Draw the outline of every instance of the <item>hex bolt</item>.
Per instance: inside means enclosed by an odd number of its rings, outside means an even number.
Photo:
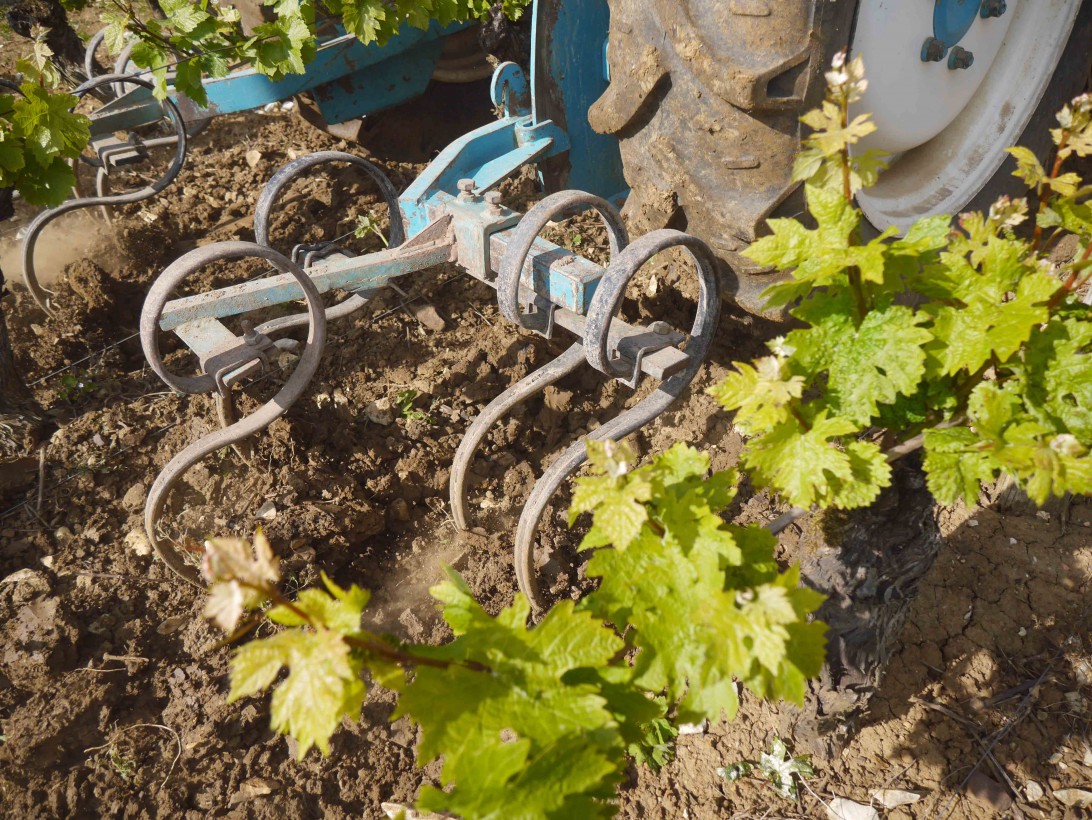
[[[503,213],[502,204],[503,195],[498,191],[490,191],[485,194],[484,199],[487,204],[487,210],[490,215],[499,216]]]
[[[922,46],[921,53],[921,60],[924,62],[938,62],[942,60],[948,52],[948,48],[944,42],[931,36],[926,38]]]
[[[983,0],[980,11],[980,15],[982,19],[996,18],[1005,14],[1007,10],[1007,5],[1006,0]]]
[[[242,319],[240,323],[243,331],[243,335],[244,343],[249,346],[255,346],[258,340],[258,336],[251,321],[247,319]]]
[[[475,186],[475,180],[468,178],[458,180],[457,187],[460,192],[458,199],[465,202],[473,202],[477,201],[477,197],[474,192]]]
[[[955,46],[951,51],[948,58],[948,69],[953,70],[966,69],[970,68],[974,61],[974,57],[973,53],[959,46]]]

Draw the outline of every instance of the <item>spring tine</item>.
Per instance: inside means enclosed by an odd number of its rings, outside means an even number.
[[[460,443],[454,458],[449,482],[451,511],[458,529],[465,531],[468,527],[468,513],[466,489],[467,470],[479,445],[492,426],[514,407],[576,369],[587,362],[581,343],[575,343],[557,358],[527,376],[503,392],[487,405],[475,420]]]
[[[279,392],[252,414],[192,443],[174,457],[158,475],[149,492],[145,507],[145,526],[148,537],[157,554],[171,570],[193,585],[200,585],[195,567],[186,563],[175,548],[157,537],[156,526],[170,491],[186,472],[207,455],[248,438],[266,427],[286,412],[300,397],[318,369],[326,340],[326,319],[320,294],[309,276],[298,266],[274,250],[247,242],[231,242],[192,251],[165,270],[152,286],[141,315],[141,335],[146,357],[154,370],[168,385],[189,392],[202,392],[184,388],[205,384],[202,380],[179,377],[166,370],[160,354],[158,340],[158,320],[170,294],[188,273],[215,259],[235,259],[254,256],[267,260],[280,270],[293,276],[305,294],[310,322],[306,342],[297,367]]]
[[[692,382],[709,352],[718,323],[720,310],[720,289],[715,259],[706,245],[694,237],[669,229],[662,229],[643,236],[620,253],[611,264],[600,282],[589,308],[584,348],[589,364],[612,375],[621,375],[605,368],[612,364],[607,358],[609,325],[619,306],[629,281],[654,256],[670,247],[683,247],[689,254],[699,278],[698,304],[687,352],[691,362],[686,369],[666,380],[651,395],[586,436],[592,440],[621,439],[644,426],[666,411]],[[571,445],[546,471],[536,484],[522,512],[517,531],[514,559],[518,585],[537,612],[545,608],[534,565],[534,545],[537,529],[549,500],[561,485],[586,459],[585,439]]]
[[[272,208],[283,190],[300,174],[320,164],[339,162],[352,164],[361,169],[375,182],[389,210],[390,220],[389,247],[394,248],[404,243],[406,238],[404,221],[398,202],[398,194],[392,183],[382,170],[367,160],[349,153],[334,151],[320,151],[296,159],[279,169],[263,188],[256,205],[254,222],[255,238],[258,244],[270,246],[270,221]]]
[[[221,429],[226,429],[238,421],[238,415],[235,400],[234,388],[229,385],[225,391],[214,394],[214,400]],[[233,450],[245,461],[249,461],[253,454],[253,444],[248,440],[241,440],[231,445]]]
[[[172,183],[184,165],[187,147],[185,126],[180,113],[171,99],[164,99],[161,103],[176,132],[177,138],[175,155],[170,165],[160,178],[144,188],[130,193],[106,196],[99,196],[70,200],[56,207],[42,212],[32,222],[24,239],[22,250],[22,268],[24,283],[36,303],[47,313],[53,315],[49,300],[50,291],[43,288],[38,280],[34,263],[34,252],[39,236],[49,223],[64,214],[81,208],[134,203],[151,197]],[[150,89],[154,87],[151,83],[138,77],[127,75],[110,74],[97,77],[80,85],[73,93],[79,97],[104,85],[121,83],[141,85]]]
[[[628,235],[618,209],[602,198],[582,191],[564,190],[547,196],[530,209],[519,222],[500,267],[496,285],[499,310],[504,317],[524,328],[548,335],[549,315],[540,315],[535,318],[521,311],[520,281],[526,261],[534,242],[549,222],[591,209],[599,214],[608,233],[612,260],[628,245]]]

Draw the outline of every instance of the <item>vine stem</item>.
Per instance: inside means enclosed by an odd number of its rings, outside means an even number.
[[[1054,295],[1047,304],[1048,310],[1053,310],[1058,306],[1067,294],[1073,292],[1085,282],[1088,278],[1089,274],[1081,275],[1082,271],[1079,268],[1072,271],[1063,285]],[[1078,261],[1078,265],[1089,260],[1092,255],[1092,240],[1090,240],[1083,253]]]
[[[349,645],[386,659],[403,666],[407,665],[422,666],[446,670],[453,666],[461,666],[479,672],[490,672],[490,668],[473,660],[463,661],[449,661],[422,656],[399,649],[383,642],[366,638],[342,635],[342,639]],[[295,615],[313,629],[325,628],[315,622],[312,616],[285,596],[273,585],[260,585],[233,578],[235,582],[268,598],[277,606],[281,606]]]
[[[1057,178],[1061,171],[1064,160],[1063,152],[1068,142],[1070,136],[1068,131],[1063,131],[1056,150],[1054,162],[1047,183],[1042,185],[1039,195],[1036,223],[1033,233],[1033,240],[1031,248],[1032,253],[1037,251],[1041,242],[1044,228],[1039,224],[1038,217],[1046,207],[1049,199],[1051,188],[1049,184]]]

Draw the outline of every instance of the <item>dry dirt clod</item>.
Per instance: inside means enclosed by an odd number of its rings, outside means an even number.
[[[262,153],[256,149],[252,149],[245,154],[245,160],[248,166],[252,169],[256,168],[262,159]]]
[[[423,325],[430,330],[436,332],[440,332],[446,329],[446,322],[440,315],[434,306],[430,304],[416,305],[412,309],[414,317]]]
[[[125,536],[124,542],[126,546],[134,555],[142,557],[152,554],[152,546],[144,530],[139,528],[131,531]]]
[[[1013,801],[1012,796],[1005,786],[977,770],[966,785],[966,794],[976,801],[989,806],[999,812],[1006,812],[1012,805]]]
[[[126,510],[133,511],[138,510],[144,506],[147,492],[144,484],[139,482],[128,489],[122,499],[122,505]]]
[[[269,778],[253,777],[243,782],[236,793],[229,799],[229,805],[236,805],[260,797],[269,795],[281,788],[281,782]]]
[[[392,404],[389,399],[384,398],[372,402],[366,406],[364,413],[368,420],[373,422],[382,426],[387,426],[393,423],[395,416]]]

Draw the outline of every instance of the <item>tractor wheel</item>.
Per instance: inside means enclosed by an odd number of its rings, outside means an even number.
[[[870,87],[860,109],[873,111],[879,129],[866,147],[887,149],[896,155],[880,183],[859,198],[863,211],[876,228],[904,227],[923,216],[986,206],[999,194],[1020,192],[1004,148],[1019,143],[1048,154],[1053,113],[1087,85],[1091,60],[1092,0],[937,0],[933,3],[892,3],[887,0],[610,0],[609,88],[589,113],[594,129],[620,137],[625,176],[632,190],[624,213],[637,232],[666,226],[683,227],[711,245],[724,263],[728,294],[744,308],[762,314],[760,295],[774,272],[760,269],[740,255],[770,217],[802,213],[802,194],[790,177],[801,134],[800,115],[818,104],[824,94],[824,70],[842,47],[863,54]],[[935,14],[942,34],[978,56],[966,70],[922,59],[922,43],[936,32]],[[987,6],[1003,13],[983,19]]]

